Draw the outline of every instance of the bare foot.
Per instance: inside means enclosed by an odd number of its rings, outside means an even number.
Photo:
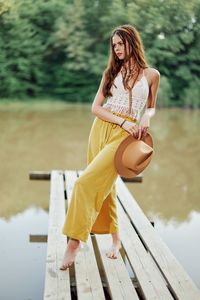
[[[112,245],[110,249],[106,254],[107,257],[114,259],[116,259],[118,256],[119,251],[121,247],[121,242],[119,236],[119,234],[117,233],[116,233],[112,234],[112,236],[113,241]]]
[[[75,239],[69,239],[62,263],[60,270],[65,270],[70,267],[73,263],[75,259],[77,253],[80,247],[80,241]]]

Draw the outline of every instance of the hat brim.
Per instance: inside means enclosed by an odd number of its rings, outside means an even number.
[[[114,160],[115,168],[118,174],[123,177],[127,178],[131,178],[136,176],[141,173],[142,169],[139,173],[132,170],[124,166],[122,162],[122,157],[125,150],[129,144],[135,142],[140,141],[134,136],[130,134],[124,138],[118,147],[115,154]],[[153,148],[153,140],[151,135],[147,131],[146,135],[141,140]],[[148,165],[148,164],[149,163],[145,164]]]

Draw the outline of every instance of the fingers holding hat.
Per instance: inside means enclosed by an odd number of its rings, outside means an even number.
[[[133,122],[127,121],[123,124],[122,128],[123,127],[126,130],[133,136],[139,140],[140,139],[145,136],[146,136],[148,128],[149,128],[148,126],[144,126],[136,124],[133,124]]]
[[[147,131],[149,127],[138,126],[137,138],[138,140],[145,136],[146,136],[147,132]]]
[[[150,127],[145,127],[143,130],[143,136],[146,136],[147,134],[148,128]]]
[[[127,120],[126,121],[123,125],[122,128],[124,129],[132,135],[136,137],[138,130],[138,125],[133,123],[134,122],[131,122]]]

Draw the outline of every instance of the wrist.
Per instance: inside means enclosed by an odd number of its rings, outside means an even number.
[[[147,108],[144,113],[144,115],[150,118],[154,116],[155,112],[155,108]]]
[[[121,122],[120,127],[123,128],[123,125],[126,121],[126,119],[125,119]]]
[[[116,123],[120,126],[124,119],[125,118],[119,117],[118,116]]]

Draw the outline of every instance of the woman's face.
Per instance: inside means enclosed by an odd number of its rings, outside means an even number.
[[[123,60],[125,56],[125,46],[121,38],[116,34],[114,34],[114,36],[112,38],[112,43],[115,54],[117,55],[120,60]]]

